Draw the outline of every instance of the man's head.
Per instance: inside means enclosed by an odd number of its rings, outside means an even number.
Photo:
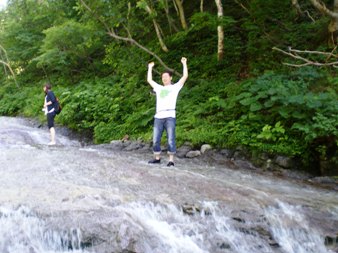
[[[171,85],[172,77],[172,72],[168,70],[167,70],[163,72],[162,75],[162,82],[164,86],[169,85]]]

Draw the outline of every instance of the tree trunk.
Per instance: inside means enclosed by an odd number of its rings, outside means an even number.
[[[218,25],[217,29],[218,33],[218,61],[219,61],[223,60],[224,54],[224,30],[222,25]],[[223,10],[222,1],[220,0],[215,0],[217,6],[218,14],[218,18],[220,21],[223,17]]]
[[[155,18],[152,18],[153,23],[157,36],[158,39],[161,47],[164,52],[168,52],[169,51],[163,40],[162,36],[161,29]],[[151,17],[153,15],[153,11],[147,3],[146,8],[146,10]]]
[[[336,16],[332,17],[331,21],[328,27],[328,31],[330,35],[329,41],[329,45],[334,46],[338,45],[338,0],[335,0],[334,3],[333,12],[337,14]]]
[[[171,34],[172,32],[172,30],[175,30],[173,31],[178,32],[179,30],[175,24],[172,18],[169,13],[169,5],[168,0],[162,0],[163,1],[163,4],[162,5],[164,9],[168,22],[170,31]],[[160,0],[158,0],[160,1],[162,1]]]
[[[202,0],[200,0],[200,12],[203,13],[204,11],[204,1]]]
[[[301,15],[302,17],[303,13],[298,2],[298,0],[292,0],[292,4],[297,11],[298,15]]]
[[[15,74],[12,69],[10,65],[8,63],[1,60],[0,59],[0,64],[2,64],[6,66],[7,66],[11,73],[14,81],[17,87],[19,88],[19,86],[16,80]]]
[[[8,75],[6,65],[3,64],[4,72],[5,72],[5,76],[7,76]],[[0,56],[2,61],[3,61],[3,56],[1,50],[0,52]]]
[[[186,30],[188,29],[187,22],[186,22],[184,10],[183,5],[181,0],[173,0],[176,5],[176,6],[178,10],[179,15],[181,23],[183,29]]]
[[[316,8],[321,12],[330,17],[331,17],[331,21],[328,27],[328,31],[330,35],[329,42],[330,45],[333,46],[337,45],[338,27],[338,0],[334,0],[334,4],[333,11],[329,10],[324,3],[318,0],[310,0],[311,2],[314,6]]]
[[[1,63],[4,67],[4,70],[7,77],[7,71],[6,67],[8,68],[11,73],[12,76],[15,83],[18,88],[19,88],[19,84],[17,82],[15,74],[13,70],[9,64],[10,61],[9,61],[6,50],[5,49],[2,45],[0,45],[1,59],[2,57],[2,53],[4,53],[5,57],[5,62],[4,60],[0,60],[0,65]]]

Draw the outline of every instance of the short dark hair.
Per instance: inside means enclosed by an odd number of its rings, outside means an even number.
[[[166,71],[162,72],[162,75],[166,73],[169,74],[170,78],[171,76],[172,78],[173,72],[169,70],[164,70]]]
[[[50,83],[46,83],[44,86],[47,90],[51,90],[52,87]]]

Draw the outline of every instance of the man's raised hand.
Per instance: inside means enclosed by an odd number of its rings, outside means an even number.
[[[181,63],[184,64],[186,64],[187,60],[187,58],[183,57],[181,59]]]
[[[155,62],[150,62],[149,64],[148,62],[148,67],[152,68],[155,64],[153,63]]]

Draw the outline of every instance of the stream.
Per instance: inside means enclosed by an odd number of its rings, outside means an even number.
[[[150,165],[146,162],[153,157],[151,152],[137,152],[115,151],[104,145],[83,145],[78,141],[59,134],[57,129],[57,145],[53,146],[46,145],[49,141],[49,131],[44,127],[40,127],[26,119],[20,118],[0,117],[0,253],[57,253],[61,252],[126,253],[305,253],[338,253],[338,198],[337,191],[316,187],[302,183],[266,175],[259,174],[249,170],[231,169],[221,165],[210,165],[197,160],[176,159],[175,167],[166,168],[166,156],[161,165]]]

